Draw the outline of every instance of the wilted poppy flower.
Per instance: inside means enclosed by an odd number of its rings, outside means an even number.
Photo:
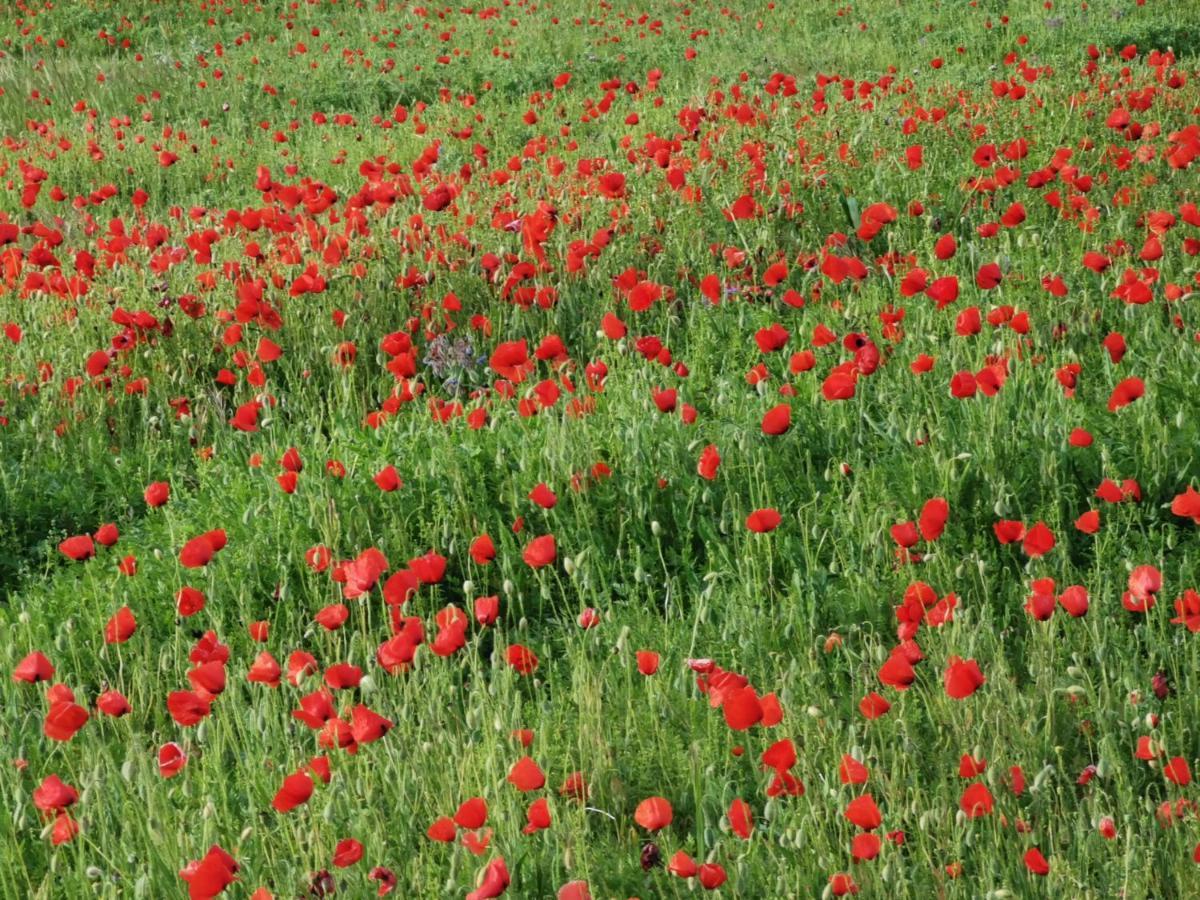
[[[394,872],[386,867],[376,866],[369,872],[368,879],[372,881],[378,881],[377,896],[383,897],[390,893],[398,885],[398,879]]]

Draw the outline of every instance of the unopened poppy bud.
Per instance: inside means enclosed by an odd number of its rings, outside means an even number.
[[[468,596],[474,593],[474,585],[472,580],[465,580],[462,585],[462,592],[464,596]]]
[[[661,527],[660,523],[656,520],[652,520],[650,524],[652,534],[657,538],[661,533]]]
[[[99,867],[93,866],[88,866],[85,871],[85,874],[88,879],[94,881],[101,879],[105,873]]]
[[[506,595],[512,595],[514,588],[513,582],[506,578],[502,584],[502,592]]]

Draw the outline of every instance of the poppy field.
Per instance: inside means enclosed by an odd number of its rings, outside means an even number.
[[[0,716],[0,898],[637,897],[1200,897],[1200,166],[1200,5],[1162,0],[654,3],[513,0],[452,6],[380,0],[161,0],[155,3],[0,0]]]

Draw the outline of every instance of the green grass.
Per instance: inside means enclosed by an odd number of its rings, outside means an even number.
[[[341,896],[374,896],[373,867],[391,868],[401,897],[462,896],[502,856],[516,897],[552,897],[564,882],[585,878],[595,898],[688,896],[704,889],[664,868],[679,849],[728,873],[719,893],[743,898],[821,896],[835,873],[851,873],[863,897],[1195,896],[1196,812],[1164,827],[1157,810],[1196,793],[1163,777],[1168,758],[1200,759],[1199,638],[1172,619],[1174,599],[1200,583],[1198,526],[1170,511],[1173,498],[1200,482],[1195,240],[1180,206],[1198,199],[1194,172],[1166,162],[1172,134],[1197,125],[1198,48],[1177,7],[1102,0],[1047,10],[1042,3],[665,4],[647,12],[577,2],[438,9],[344,1],[282,5],[63,3],[30,9],[0,2],[0,220],[27,229],[0,253],[0,325],[18,324],[23,340],[0,339],[0,670],[40,649],[92,717],[69,742],[43,735],[47,685],[0,681],[0,897],[160,897],[187,893],[178,871],[219,843],[241,866],[226,896],[310,896],[317,872],[332,870]],[[389,676],[374,658],[392,629],[379,589],[358,600],[304,561],[316,544],[344,561],[376,546],[396,571],[432,548],[448,559],[445,577],[406,603],[428,637],[409,672]],[[361,686],[334,694],[339,716],[362,702],[396,726],[354,755],[328,747],[290,714],[336,662],[363,667]],[[952,621],[915,635],[925,658],[909,691],[883,686],[876,673],[897,644],[896,608],[914,581],[959,598]],[[687,661],[702,657],[779,698],[782,722],[735,732],[701,692]],[[176,725],[166,695],[187,688],[192,646],[209,630],[228,646],[227,687],[198,726]],[[504,279],[533,252],[501,216],[530,217],[542,201],[557,210],[532,286],[557,292],[552,306],[505,300]],[[497,594],[501,615],[447,659],[431,652],[438,611]],[[501,342],[561,337],[567,359],[538,361],[510,398],[486,360]],[[490,845],[481,855],[427,838],[426,828],[473,795],[487,799]],[[905,566],[888,531],[937,496],[949,503],[946,531]],[[75,839],[56,847],[32,793],[52,773],[78,790]],[[971,191],[976,146],[1028,141],[1016,181],[992,193]],[[1037,578],[1087,587],[1089,614],[1037,622],[1023,608]],[[239,300],[232,272],[263,278],[282,327],[245,322],[241,344],[223,342]],[[36,224],[55,232],[62,275],[85,279],[85,297],[29,287]],[[821,384],[865,333],[882,356],[847,401],[825,400]],[[880,857],[854,863],[846,804],[868,792],[882,809]],[[248,683],[244,675],[263,649],[282,664],[302,649],[322,667],[299,688]],[[116,307],[166,320],[92,379],[84,363],[120,333]],[[271,808],[284,776],[326,753],[333,780],[288,814]],[[413,340],[413,395],[376,428],[365,424],[402,387],[379,343],[397,331]],[[783,737],[794,741],[803,797],[769,797],[761,753]],[[329,210],[293,208],[255,188],[259,166],[281,185],[321,182],[338,195]],[[1045,521],[1058,545],[1038,560],[993,535],[998,520]],[[960,298],[945,309],[900,285],[910,267],[960,278]],[[995,396],[951,397],[951,376],[1007,359],[1008,376]],[[1146,563],[1163,572],[1156,606],[1143,616],[1121,606],[1131,569]],[[979,661],[987,682],[967,700],[950,699],[941,680],[951,655]],[[396,163],[394,205],[357,203],[369,162]],[[613,285],[629,269],[675,293],[636,313]],[[111,521],[121,541],[76,564],[57,545]],[[1092,189],[1026,183],[1064,147]],[[229,543],[203,570],[180,567],[184,542],[219,527]],[[1153,85],[1140,139],[1104,125],[1111,111]],[[1112,295],[1125,270],[1156,269],[1152,303],[1131,306]],[[674,822],[653,836],[634,822],[635,807],[651,795],[669,799]],[[627,176],[624,198],[603,197],[580,163],[596,159]],[[546,772],[546,788],[523,795],[505,777],[526,751]],[[1174,213],[1159,261],[1138,260],[1153,211]],[[443,368],[427,361],[441,335],[469,340],[475,358]],[[995,812],[968,822],[958,800],[972,780],[990,786]],[[836,283],[821,271],[826,252],[862,259],[870,274]],[[246,363],[263,336],[284,348],[255,388]],[[127,643],[105,644],[105,622],[127,605],[139,624]],[[1108,504],[1095,496],[1103,479],[1138,481],[1140,499]],[[555,564],[533,570],[521,551],[544,533],[557,540]],[[874,202],[899,212],[872,241],[854,235]],[[1111,390],[1130,375],[1145,381],[1145,397],[1110,413]],[[156,751],[174,740],[189,756],[177,777],[160,777]],[[435,400],[488,413],[482,428],[431,414]],[[266,393],[257,433],[229,427],[236,408]],[[48,172],[36,204],[22,205],[22,160]],[[419,198],[441,179],[461,190],[451,207],[430,212]],[[304,458],[294,495],[274,482],[289,446]],[[206,609],[181,619],[173,597],[185,583],[205,591]],[[782,352],[762,353],[754,333],[779,322],[791,334]],[[791,406],[791,430],[764,436],[761,416],[780,402]],[[735,797],[750,804],[755,831],[735,836],[726,815]],[[540,666],[522,677],[505,660],[511,643],[532,648]],[[287,288],[312,263],[326,290],[290,299]],[[94,704],[110,688],[127,697],[133,713],[110,719]],[[335,845],[350,836],[365,846],[361,862],[334,869]],[[345,626],[328,633],[312,617],[339,601],[351,609]],[[654,405],[663,387],[696,410],[693,424]],[[1027,334],[987,322],[1004,305],[1029,314]],[[551,828],[524,836],[527,807],[545,796]],[[750,533],[745,517],[770,506],[783,516],[774,532]],[[551,379],[563,396],[531,417],[532,386]],[[612,239],[577,272],[569,260],[604,227]],[[858,701],[876,690],[893,704],[885,717],[864,719]],[[865,785],[839,783],[844,753],[870,768]],[[955,317],[975,305],[984,317],[979,335],[957,335]],[[1014,201],[1025,205],[1025,222],[982,237]],[[468,548],[484,532],[498,548],[491,565],[475,564]],[[722,211],[751,193],[765,212],[732,221]],[[978,267],[997,261],[1005,277],[993,291],[975,287]],[[171,482],[170,502],[151,510],[141,493],[153,481]],[[245,228],[242,212],[276,207],[275,227]],[[558,791],[574,771],[589,784],[585,804]],[[713,481],[696,473],[707,444],[723,457]],[[384,494],[371,478],[392,464],[405,484]],[[1022,101],[996,97],[992,84],[1011,79],[1029,91]],[[958,777],[963,753],[988,760],[978,779]],[[657,675],[638,674],[636,650],[661,653]],[[949,232],[959,243],[954,259],[937,260],[932,245]],[[1035,845],[1051,864],[1043,879],[1021,861]],[[559,496],[548,511],[527,498],[541,481]],[[121,259],[110,258],[115,222],[133,239]],[[1151,764],[1133,755],[1143,735],[1165,751]],[[1088,250],[1115,258],[1102,275],[1080,264]],[[3,253],[16,245],[28,261],[7,280]],[[1113,331],[1129,346],[1116,364],[1100,342]],[[671,353],[666,366],[637,344],[652,335]],[[1055,376],[1071,362],[1081,367],[1073,397]],[[718,274],[723,302],[710,305],[699,284]],[[629,326],[619,341],[601,330],[609,311]],[[1102,516],[1094,536],[1072,526],[1090,508]],[[808,348],[816,367],[793,374],[788,358]],[[212,229],[211,262],[186,241]],[[782,259],[790,272],[773,290],[763,273]],[[684,109],[704,109],[695,137],[680,123]],[[1057,273],[1070,287],[1057,299],[1040,282]],[[902,335],[884,331],[885,315],[903,308]],[[910,171],[903,150],[920,143],[925,163]],[[352,367],[333,362],[344,341],[358,350]],[[865,99],[831,78],[876,84]],[[413,167],[440,140],[432,175]],[[693,197],[669,185],[668,169],[682,171]],[[1090,448],[1067,442],[1077,426],[1095,436]],[[482,267],[486,252],[502,258],[494,283]],[[909,369],[922,352],[937,358],[931,373]],[[184,294],[207,307],[194,319],[178,303]],[[1026,791],[1010,790],[1010,767],[1024,770]],[[648,840],[665,864],[642,868]],[[533,729],[529,751],[511,735]]]

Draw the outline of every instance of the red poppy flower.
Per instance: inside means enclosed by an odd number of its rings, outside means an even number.
[[[658,670],[660,659],[659,655],[656,651],[640,650],[636,652],[637,666],[639,673],[645,676],[650,676],[655,674]]]
[[[670,825],[673,819],[673,812],[670,802],[664,798],[656,796],[648,798],[640,802],[635,811],[634,818],[637,824],[648,831],[658,831]]]
[[[345,838],[336,845],[333,860],[333,866],[341,868],[346,868],[361,860],[364,850],[363,845],[358,840],[351,838]]]
[[[739,837],[743,839],[749,839],[753,828],[753,818],[749,805],[740,798],[736,798],[731,803],[728,814],[731,830]]]
[[[537,656],[528,648],[519,644],[511,644],[506,651],[506,658],[509,665],[520,674],[529,675],[537,668],[539,661]]]
[[[128,606],[123,606],[109,619],[105,627],[105,642],[111,644],[124,643],[133,635],[137,626],[136,619]]]
[[[757,509],[748,515],[745,525],[751,531],[757,533],[765,533],[773,531],[782,522],[781,515],[773,508]]]
[[[52,701],[43,722],[43,733],[53,740],[64,742],[69,741],[86,723],[89,717],[87,710],[70,700]]]
[[[97,698],[96,705],[99,710],[106,715],[115,718],[119,718],[130,713],[132,709],[124,695],[114,689],[101,693]]]
[[[527,792],[542,788],[545,783],[545,776],[538,764],[530,756],[523,756],[510,769],[507,779],[518,791]]]
[[[556,542],[554,535],[543,535],[532,540],[525,548],[522,555],[524,562],[533,569],[542,568],[554,562],[557,554]]]
[[[78,801],[79,797],[77,790],[61,781],[58,775],[51,775],[46,777],[33,792],[33,800],[36,807],[43,812],[58,812],[68,808]]]
[[[1109,412],[1114,412],[1144,396],[1145,392],[1145,383],[1138,377],[1129,377],[1120,382],[1111,393],[1107,406]]]
[[[991,793],[984,784],[977,782],[968,786],[964,791],[960,799],[960,809],[969,818],[975,818],[992,813],[994,805],[994,799]]]
[[[144,493],[144,499],[147,505],[152,508],[160,507],[167,503],[169,498],[170,486],[167,482],[155,482],[146,487]]]
[[[181,772],[187,761],[187,757],[180,745],[174,742],[170,742],[159,747],[157,757],[158,767],[160,775],[165,778],[170,778]]]
[[[869,831],[879,827],[882,821],[881,813],[871,794],[863,794],[849,803],[844,812],[845,817],[859,828]]]
[[[13,671],[11,679],[15,682],[24,682],[32,684],[48,680],[54,675],[55,667],[47,657],[39,651],[32,651],[19,662]]]
[[[1044,856],[1038,848],[1033,847],[1026,852],[1023,859],[1024,863],[1028,870],[1034,874],[1041,876],[1046,876],[1049,872],[1050,868],[1048,863]]]
[[[300,771],[287,776],[273,800],[272,805],[279,813],[285,813],[306,802],[311,796],[313,792],[313,784],[312,779],[306,771]]]
[[[484,872],[478,888],[468,893],[465,900],[493,900],[504,893],[510,882],[510,876],[503,858],[497,858],[488,864]]]
[[[773,436],[782,435],[790,429],[791,423],[791,408],[785,404],[781,404],[774,407],[764,415],[761,424],[762,434]]]
[[[964,661],[955,656],[951,656],[944,677],[946,694],[955,699],[966,699],[987,681],[974,659]]]
[[[59,551],[70,559],[77,561],[89,559],[95,555],[95,545],[91,536],[87,535],[77,535],[66,539],[58,545]]]

